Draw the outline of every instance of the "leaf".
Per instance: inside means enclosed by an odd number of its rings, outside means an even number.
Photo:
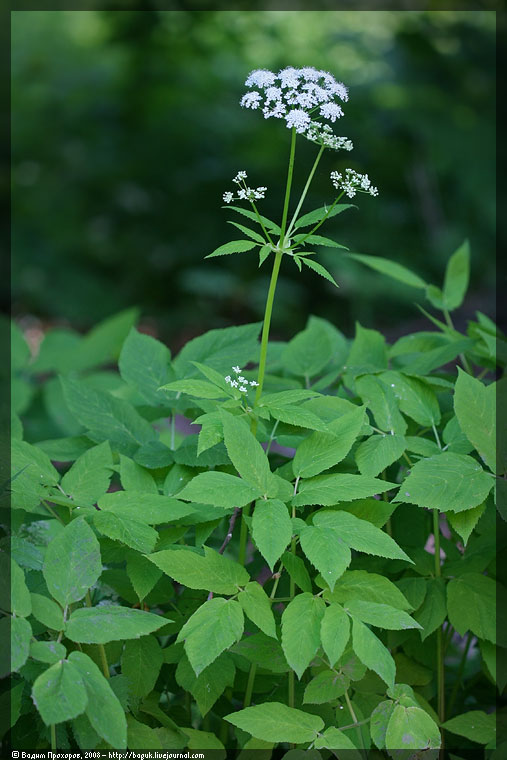
[[[392,688],[394,686],[395,672],[395,663],[390,653],[368,627],[352,615],[352,641],[353,649],[358,658],[366,667],[377,673],[388,686]]]
[[[496,473],[496,383],[486,386],[477,379],[458,368],[458,378],[455,385],[454,402],[454,409],[461,429],[476,449],[483,460],[492,471]]]
[[[336,531],[320,527],[310,526],[302,529],[300,535],[300,543],[304,553],[313,565],[317,568],[332,591],[337,580],[343,573],[351,562],[351,554],[349,548]]]
[[[29,654],[30,640],[32,636],[32,629],[29,622],[25,618],[17,617],[3,617],[4,624],[6,630],[2,631],[3,635],[3,641],[8,640],[9,633],[8,632],[10,623],[10,669],[17,672],[25,663]],[[2,676],[7,674],[4,670],[2,665]]]
[[[140,638],[127,641],[121,657],[121,672],[127,678],[130,693],[139,698],[144,697],[152,691],[155,686],[163,661],[163,654],[156,637],[151,634]]]
[[[130,750],[163,750],[162,742],[156,729],[152,728],[147,725],[136,720],[130,715],[127,716],[127,745]]]
[[[274,673],[286,673],[291,669],[287,663],[280,644],[274,639],[262,633],[257,633],[245,637],[238,643],[233,646],[231,650],[232,654],[239,654],[250,662],[260,666]]]
[[[78,371],[98,366],[108,362],[115,361],[119,356],[121,347],[125,339],[139,315],[139,309],[131,308],[120,312],[106,319],[93,328],[88,334],[75,345],[74,349],[67,358],[69,370]]]
[[[463,338],[458,340],[454,340],[442,346],[423,353],[404,367],[405,372],[415,375],[427,375],[432,371],[454,360],[460,354],[471,350],[474,344],[472,340],[467,338]]]
[[[144,553],[150,553],[154,548],[158,539],[158,533],[146,524],[115,513],[102,510],[93,515],[93,521],[96,528],[100,533],[137,551]]]
[[[147,558],[168,575],[178,582],[190,588],[206,590],[224,594],[236,594],[240,586],[244,586],[249,580],[249,576],[246,570],[236,562],[225,557],[209,547],[204,547],[204,556],[189,549],[169,549],[151,554]]]
[[[81,506],[93,505],[100,496],[108,490],[112,474],[113,462],[111,451],[108,440],[89,449],[78,458],[62,479],[61,487],[68,496]]]
[[[48,726],[72,719],[84,712],[88,703],[88,695],[79,668],[69,660],[63,660],[50,667],[35,680],[32,690],[32,699],[44,722]]]
[[[420,460],[411,469],[409,476],[403,483],[393,501],[413,504],[430,509],[434,508],[443,512],[452,511],[458,512],[470,509],[483,502],[493,486],[493,478],[485,472],[475,460],[469,456],[447,452],[443,452],[435,456]]]
[[[397,434],[384,434],[382,435],[373,435],[359,445],[355,452],[355,457],[360,473],[367,476],[375,477],[400,458],[405,450],[407,445],[405,437]]]
[[[347,570],[337,583],[333,592],[325,591],[324,598],[329,601],[344,602],[354,599],[379,603],[389,605],[401,610],[409,610],[411,606],[401,591],[385,576],[363,570]],[[423,580],[418,578],[414,580]]]
[[[345,610],[355,617],[363,622],[380,628],[384,628],[392,630],[404,630],[412,628],[422,628],[412,617],[402,610],[396,608],[386,604],[351,598],[344,605]]]
[[[496,611],[497,585],[493,579],[479,573],[464,573],[451,580],[447,586],[447,605],[450,623],[462,637],[469,630],[479,638],[496,643]]]
[[[43,568],[43,575],[50,593],[62,606],[66,606],[83,598],[90,587],[94,585],[102,571],[102,565],[99,544],[93,532],[83,518],[77,518],[70,523],[56,536],[50,542],[46,551]]]
[[[259,267],[261,266],[272,251],[272,249],[270,245],[262,245],[259,250]]]
[[[15,616],[26,617],[30,615],[32,611],[32,605],[30,593],[26,584],[24,572],[15,561],[11,557],[10,576],[11,593],[10,596],[10,609]],[[2,606],[5,610],[8,607],[3,607],[3,599]]]
[[[59,481],[58,471],[54,468],[47,454],[36,447],[24,441],[13,439],[11,443],[11,479],[8,485],[11,495],[11,504],[12,508],[24,509],[29,511],[39,506],[41,500],[47,496],[47,486],[55,486]]]
[[[311,390],[297,388],[290,390],[271,393],[264,393],[259,400],[257,405],[261,407],[273,405],[277,407],[292,405],[300,401],[304,401],[311,398],[320,397],[320,394]]]
[[[350,634],[350,624],[348,616],[339,604],[332,604],[326,608],[321,623],[321,640],[324,651],[329,661],[332,668],[342,655],[348,642]]]
[[[227,222],[237,228],[250,238],[256,242],[262,245],[266,245],[266,241],[264,237],[258,233],[236,222],[232,221]]]
[[[281,558],[284,566],[294,582],[302,591],[310,593],[312,592],[312,583],[310,577],[303,561],[301,558],[289,552],[284,552]]]
[[[93,644],[102,644],[112,641],[137,638],[151,633],[171,621],[161,616],[135,609],[112,605],[99,607],[79,608],[72,612],[66,626],[66,637],[75,642]]]
[[[287,424],[300,427],[305,427],[314,430],[318,430],[327,432],[328,426],[316,415],[309,411],[300,407],[294,405],[286,406],[278,406],[271,404],[265,404],[262,408],[266,408],[274,419],[278,420]]]
[[[202,717],[206,715],[226,688],[233,685],[236,669],[232,658],[226,654],[222,654],[211,664],[197,676],[195,674],[187,658],[183,657],[179,662],[175,675],[177,683],[186,691],[190,692],[196,701]]]
[[[65,401],[75,418],[87,428],[89,437],[97,441],[109,441],[113,449],[128,455],[133,455],[140,446],[155,438],[156,434],[150,424],[137,413],[133,406],[127,402],[104,391],[95,390],[88,383],[68,377],[60,377]]]
[[[156,494],[127,491],[119,491],[104,494],[99,500],[98,505],[99,509],[117,515],[122,518],[153,525],[164,523],[173,522],[193,513],[194,509],[191,505],[186,504],[177,499]]]
[[[385,740],[387,750],[397,750],[438,749],[442,743],[438,727],[429,715],[422,709],[418,707],[405,707],[398,703],[394,709],[388,724]]]
[[[345,750],[347,754],[339,753],[348,760],[360,760],[362,757],[361,753],[346,734],[338,728],[331,726],[324,731],[315,741],[315,748],[320,749],[325,748],[333,750]]]
[[[258,335],[260,331],[261,323],[254,323],[245,325],[212,330],[186,343],[181,351],[173,362],[173,367],[179,377],[193,377],[199,372],[193,362],[199,362],[225,374],[229,374],[232,366],[237,365],[242,367],[248,362],[257,358],[259,351]]]
[[[272,571],[276,562],[280,557],[291,539],[292,533],[292,525],[286,505],[278,499],[257,500],[252,518],[252,537],[257,547]]]
[[[388,371],[379,375],[380,380],[388,387],[392,389],[401,411],[423,426],[437,425],[440,421],[441,415],[437,397],[435,393],[426,382],[418,378],[406,376],[400,372]]]
[[[351,345],[344,369],[346,369],[355,375],[381,369],[387,369],[388,363],[387,349],[384,336],[378,331],[362,327],[360,323],[356,321],[355,332],[355,337]]]
[[[64,620],[62,610],[56,602],[49,598],[39,594],[31,593],[32,614],[34,618],[50,629],[56,631],[60,631],[64,629]]]
[[[268,636],[276,639],[277,637],[274,617],[269,599],[262,587],[258,582],[248,582],[243,591],[238,594],[238,600],[244,612],[256,626]]]
[[[493,713],[488,714],[483,711],[475,710],[464,713],[449,720],[442,724],[444,728],[452,733],[466,738],[474,742],[482,744],[488,744],[495,741],[496,737],[496,727],[497,715]]]
[[[245,423],[238,418],[222,410],[221,416],[223,427],[225,445],[230,459],[240,476],[250,485],[264,495],[268,492],[271,473],[268,458],[262,447]]]
[[[394,709],[396,703],[391,700],[387,700],[380,702],[371,714],[370,727],[370,731],[372,740],[378,749],[384,749],[388,724]]]
[[[56,641],[31,641],[29,653],[31,658],[52,665],[66,657],[66,648],[60,643]]]
[[[302,233],[294,236],[294,240],[297,244],[305,238],[305,243],[313,243],[321,246],[339,248],[349,250],[344,246],[327,237],[322,236],[318,234],[309,235]],[[307,255],[303,250],[300,254]]]
[[[344,674],[339,674],[332,670],[326,670],[321,672],[311,680],[305,688],[303,702],[305,704],[324,704],[344,695],[348,688],[350,681]]]
[[[414,616],[423,629],[420,632],[422,642],[442,625],[447,615],[447,611],[445,585],[442,579],[437,578],[431,579],[426,579],[426,591],[424,601],[417,611]]]
[[[355,380],[356,391],[373,414],[376,424],[381,430],[395,434],[404,435],[407,429],[407,425],[399,410],[398,402],[392,389],[381,382],[379,378],[373,375],[363,375]]]
[[[392,278],[406,285],[420,289],[426,289],[426,283],[416,274],[404,266],[394,261],[380,257],[354,253],[349,253],[348,257],[355,259],[375,270]]]
[[[319,511],[313,518],[314,523],[320,527],[337,532],[341,539],[352,548],[358,551],[393,559],[401,559],[412,562],[407,555],[388,534],[377,528],[367,521],[361,520],[349,513],[341,511]]]
[[[278,702],[267,702],[262,704],[251,707],[226,715],[224,719],[246,732],[257,738],[276,743],[288,742],[298,744],[314,741],[324,726],[324,722],[320,716],[307,713]]]
[[[164,403],[164,395],[158,391],[160,387],[169,382],[171,354],[166,346],[151,336],[139,332],[133,327],[122,346],[118,364],[121,376],[124,381],[133,388],[148,405],[159,406]]]
[[[279,226],[275,223],[264,216],[258,215],[254,212],[248,209],[245,209],[241,207],[229,206],[222,206],[225,208],[233,210],[258,223],[260,219],[266,228],[270,231],[272,231],[277,234],[280,234],[281,230]]]
[[[282,353],[281,359],[284,367],[292,373],[296,375],[310,378],[319,373],[329,362],[331,354],[331,344],[327,331],[319,324],[314,322],[309,324],[306,329],[300,332],[287,344]]]
[[[107,742],[113,747],[120,749],[127,749],[127,725],[124,711],[110,684],[90,657],[81,652],[73,651],[69,656],[69,662],[80,674],[87,694],[88,700],[86,708],[86,715],[95,731]]]
[[[325,609],[325,603],[318,597],[314,597],[309,593],[303,592],[295,597],[287,606],[282,615],[282,647],[287,661],[300,679],[315,655],[320,645],[320,627]]]
[[[212,253],[205,256],[205,259],[213,257],[248,251],[258,245],[250,240],[234,240],[222,245],[215,249]]]
[[[451,311],[461,306],[468,287],[469,280],[470,260],[470,253],[469,244],[466,239],[448,261],[445,273],[443,292],[443,300],[446,310]]]
[[[307,267],[311,269],[330,282],[336,287],[338,288],[339,286],[333,277],[326,268],[317,262],[311,259],[304,258],[303,256],[298,256],[299,260],[304,263]]]
[[[126,567],[127,575],[140,602],[149,594],[162,576],[162,571],[151,562],[143,555],[134,552],[129,554]]]
[[[354,204],[338,204],[331,208],[327,206],[320,207],[300,217],[295,223],[294,228],[296,229],[316,224],[325,217],[328,219],[350,208],[355,208]]]
[[[473,531],[485,510],[485,503],[482,503],[471,509],[462,512],[452,513],[448,513],[446,517],[448,522],[451,526],[460,536],[463,540],[465,547],[472,532]]]
[[[316,505],[331,506],[343,501],[347,501],[366,497],[382,493],[396,486],[394,483],[362,475],[346,474],[326,474],[317,476],[301,483],[299,493],[291,500],[294,506]]]
[[[365,407],[359,407],[343,415],[328,426],[329,433],[315,432],[307,438],[298,446],[293,461],[293,471],[295,476],[306,478],[316,475],[340,462],[349,452],[363,425],[365,414]]]
[[[184,641],[185,652],[194,671],[197,676],[219,656],[222,652],[230,647],[242,637],[244,622],[242,608],[237,601],[220,598],[213,598],[200,606],[184,625],[178,635],[177,641]]]
[[[138,464],[131,459],[125,456],[120,454],[120,478],[123,489],[127,491],[145,492],[158,494],[158,489],[155,481],[149,471]]]
[[[258,487],[253,487],[240,478],[219,471],[211,471],[198,474],[177,495],[179,499],[209,504],[227,509],[235,507],[241,507],[262,495]]]
[[[196,397],[200,399],[220,399],[231,395],[226,389],[222,389],[211,383],[198,379],[183,379],[168,383],[160,387],[160,391],[167,391],[180,394],[184,394]]]

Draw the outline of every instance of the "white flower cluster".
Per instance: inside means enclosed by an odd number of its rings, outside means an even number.
[[[239,171],[232,181],[236,184],[240,186],[235,197],[234,192],[228,191],[223,194],[223,201],[228,204],[235,200],[248,200],[252,201],[262,199],[264,198],[267,187],[262,186],[255,188],[249,188],[246,184],[247,173],[244,171]]]
[[[242,371],[239,366],[235,366],[231,368],[237,377],[233,378],[229,375],[224,378],[226,383],[228,383],[232,388],[236,388],[242,393],[247,393],[248,389],[248,385],[255,387],[259,385],[257,381],[252,381],[248,382],[246,378],[241,375]]]
[[[378,191],[377,187],[373,186],[367,174],[361,174],[352,169],[346,168],[344,174],[335,171],[331,172],[331,179],[333,186],[337,189],[342,189],[349,198],[353,198],[357,192],[364,192],[374,196],[378,196]]]
[[[337,99],[344,102],[348,100],[347,88],[327,72],[310,67],[298,68],[288,67],[276,73],[263,69],[252,71],[246,79],[245,85],[250,88],[255,88],[243,96],[240,103],[243,107],[255,110],[260,108],[265,118],[284,118],[288,128],[295,128],[297,133],[304,134],[309,139],[334,149],[343,148],[350,151],[353,145],[345,138],[335,138],[329,126],[313,120],[311,114],[317,115],[333,123],[343,115],[343,111]]]

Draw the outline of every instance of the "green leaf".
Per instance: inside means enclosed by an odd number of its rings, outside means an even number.
[[[10,623],[10,644],[11,648],[10,655],[10,668],[13,672],[19,670],[25,663],[29,654],[30,640],[32,636],[32,629],[29,622],[25,618],[17,617],[5,617],[1,619],[5,622],[2,624],[7,629],[3,632],[3,641],[8,640],[8,632]],[[6,674],[2,667],[2,675]]]
[[[305,243],[314,244],[326,247],[330,247],[339,248],[349,250],[344,246],[327,237],[316,234],[309,235],[302,233],[294,236],[294,240],[297,244],[305,238]],[[304,251],[302,251],[301,254],[306,255]]]
[[[52,665],[66,657],[66,648],[60,643],[56,641],[32,641],[29,650],[30,657],[38,661]]]
[[[38,710],[44,723],[48,726],[72,719],[84,712],[88,703],[88,695],[79,668],[69,660],[62,660],[49,668],[35,680],[32,690],[32,699]]]
[[[447,605],[450,623],[462,637],[469,630],[479,638],[496,643],[496,611],[497,585],[493,579],[479,573],[464,573],[449,582],[447,588]]]
[[[137,638],[151,633],[170,621],[162,616],[130,608],[112,605],[102,606],[103,607],[78,608],[72,612],[66,626],[66,637],[75,642],[94,644],[102,644],[112,641]]]
[[[451,311],[461,306],[468,287],[470,266],[470,253],[469,244],[466,239],[449,260],[446,269],[443,290],[443,301],[446,309]]]
[[[68,377],[61,380],[65,400],[74,417],[87,428],[89,437],[97,441],[104,441],[109,440],[112,448],[127,455],[133,455],[140,446],[155,438],[155,431],[148,422],[139,415],[131,404],[104,391],[95,390],[88,383]]]
[[[287,344],[282,353],[281,359],[284,367],[292,373],[296,375],[310,378],[317,374],[329,363],[331,356],[331,344],[327,331],[319,324],[314,322],[309,324],[306,329],[299,333]]]
[[[237,601],[220,598],[214,598],[201,605],[180,630],[177,641],[184,641],[185,651],[192,667],[197,676],[217,658],[222,652],[230,647],[242,637],[244,621],[242,608]]]
[[[376,672],[389,687],[394,687],[395,669],[395,663],[390,653],[368,627],[352,615],[352,643],[354,652],[362,663],[368,668]]]
[[[163,663],[163,653],[155,636],[149,635],[140,638],[127,641],[121,657],[122,674],[127,678],[130,693],[139,698],[144,697],[153,690]]]
[[[324,726],[324,722],[320,716],[307,713],[278,702],[268,702],[247,708],[225,716],[226,720],[254,737],[277,743],[287,742],[298,744],[314,741]]]
[[[383,431],[403,435],[406,431],[407,425],[399,410],[399,406],[393,390],[388,386],[381,382],[379,378],[373,375],[363,375],[355,380],[356,391],[363,401],[372,412],[377,426]]]
[[[304,592],[295,597],[287,606],[282,615],[282,647],[287,661],[300,679],[315,655],[320,645],[320,628],[325,609],[325,603],[318,597],[314,597],[309,593]]]
[[[146,524],[120,515],[113,512],[108,512],[104,510],[96,513],[93,517],[93,521],[96,528],[102,535],[126,545],[135,550],[144,553],[149,553],[153,551],[158,539],[158,533]]]
[[[56,461],[63,462],[74,461],[92,446],[91,440],[83,436],[69,436],[67,437],[36,442],[36,447],[43,451],[49,457],[51,461]]]
[[[256,360],[259,352],[258,336],[260,331],[261,323],[255,323],[234,327],[212,330],[186,343],[184,347],[173,362],[173,366],[178,376],[187,378],[197,375],[198,369],[192,362],[201,362],[225,375],[230,374],[231,366],[238,365],[242,367],[251,360]]]
[[[346,734],[338,728],[331,726],[322,733],[315,741],[315,749],[320,749],[325,748],[333,750],[345,750],[347,753],[339,753],[348,760],[360,760],[362,757],[361,753]]]
[[[252,518],[252,537],[257,547],[272,571],[276,562],[284,551],[292,536],[292,523],[286,505],[278,499],[257,500]]]
[[[426,711],[418,707],[405,707],[398,703],[394,709],[388,724],[385,740],[387,750],[405,750],[438,749],[442,743],[438,727]]]
[[[360,473],[367,476],[375,477],[385,470],[389,466],[401,457],[406,448],[406,440],[404,436],[393,434],[384,434],[382,435],[373,435],[359,445],[355,452],[355,457]]]
[[[467,544],[470,536],[485,510],[485,503],[482,503],[471,509],[461,512],[447,514],[447,521],[451,526],[460,536],[463,540],[465,547]]]
[[[368,522],[360,519],[349,513],[341,511],[319,511],[313,518],[314,524],[326,529],[335,531],[345,543],[355,550],[378,556],[394,559],[401,559],[412,562],[407,555],[389,535]]]
[[[451,511],[458,512],[471,509],[484,501],[494,484],[494,479],[484,471],[474,459],[466,455],[445,452],[419,461],[411,469],[409,476],[403,483],[393,501],[413,504],[430,509],[434,508],[444,512]]]
[[[415,360],[407,364],[404,368],[405,372],[415,375],[427,375],[433,370],[443,366],[448,363],[454,360],[459,354],[464,353],[472,349],[474,343],[471,339],[463,338],[464,339],[454,340],[442,346],[420,354]]]
[[[110,447],[107,440],[100,444],[89,449],[78,458],[67,473],[62,477],[61,487],[68,496],[81,506],[93,505],[103,493],[108,490],[112,473],[113,461]]]
[[[181,584],[193,589],[203,589],[217,593],[228,594],[237,594],[238,588],[248,583],[249,576],[246,570],[236,562],[222,555],[209,547],[204,547],[204,556],[190,549],[181,548],[169,549],[149,555],[148,559],[155,564],[165,573]]]
[[[385,576],[363,570],[347,570],[337,583],[333,592],[325,591],[323,596],[327,601],[346,602],[355,599],[389,605],[401,610],[409,610],[411,606],[401,591]]]
[[[349,612],[351,615],[365,623],[378,627],[393,630],[404,630],[412,628],[422,628],[412,617],[402,610],[396,608],[386,604],[351,598],[344,605],[345,610]]]
[[[164,395],[158,391],[160,387],[169,382],[171,354],[168,348],[153,337],[143,334],[132,328],[123,345],[118,363],[121,376],[126,383],[136,390],[140,397],[149,405],[158,406],[164,403]]]
[[[64,620],[62,610],[56,602],[49,598],[40,594],[32,593],[31,595],[32,613],[33,617],[48,628],[55,631],[60,631],[64,629]]]
[[[310,577],[303,561],[301,558],[289,552],[284,552],[281,558],[283,564],[290,576],[295,583],[302,591],[310,593],[312,592],[312,583]]]
[[[317,476],[301,483],[298,494],[291,500],[294,506],[316,505],[331,506],[343,501],[349,501],[382,493],[397,486],[393,483],[363,475],[345,474],[326,474]]]
[[[152,728],[147,725],[136,720],[130,715],[127,716],[127,746],[132,750],[163,750],[162,742],[157,729]]]
[[[277,640],[267,636],[263,633],[257,633],[245,637],[238,643],[233,646],[231,650],[232,654],[238,654],[245,658],[250,662],[262,667],[274,673],[286,673],[291,669],[287,663],[281,647]]]
[[[79,672],[87,694],[88,700],[86,708],[86,715],[95,731],[114,748],[127,749],[127,730],[125,714],[121,705],[110,684],[90,657],[81,652],[75,651],[69,655],[69,662]]]
[[[348,642],[350,634],[350,624],[348,616],[339,604],[332,604],[326,608],[321,624],[321,640],[324,651],[329,661],[332,668],[342,655]]]
[[[219,471],[210,471],[198,474],[177,494],[179,499],[209,504],[227,509],[235,507],[241,507],[261,496],[262,492],[259,488],[251,486],[240,478]]]
[[[94,585],[102,571],[102,565],[100,553],[100,547],[95,535],[83,518],[77,518],[65,527],[49,544],[46,551],[43,568],[43,575],[50,593],[62,606],[66,606],[83,598],[90,587]]]
[[[261,245],[265,245],[266,241],[264,237],[258,233],[251,229],[246,227],[245,226],[233,221],[228,221],[228,223],[234,226],[244,233],[245,235]]]
[[[19,508],[30,511],[39,506],[41,500],[47,496],[47,486],[55,486],[59,481],[58,471],[54,468],[47,454],[36,447],[24,441],[13,439],[11,443],[11,479],[8,486],[11,492],[11,505],[13,509]]]
[[[315,432],[307,438],[298,446],[293,461],[293,471],[295,476],[306,478],[316,475],[340,462],[349,452],[363,425],[365,414],[365,407],[359,407],[343,415],[328,426],[329,433]]]
[[[268,492],[270,481],[270,468],[268,458],[261,445],[249,429],[246,423],[223,410],[221,416],[223,427],[225,445],[230,459],[240,476],[250,485],[264,495]]]
[[[354,253],[349,253],[348,257],[355,259],[375,270],[392,278],[406,285],[420,289],[426,289],[426,283],[416,274],[404,266],[394,261],[380,257]]]
[[[454,404],[455,412],[461,429],[476,449],[483,460],[492,471],[496,473],[496,383],[486,386],[479,380],[458,368],[458,378],[455,385]]]
[[[274,615],[271,608],[271,604],[269,599],[262,587],[258,582],[248,582],[243,591],[238,594],[238,601],[242,607],[244,612],[257,627],[267,635],[273,638],[277,638]]]
[[[331,209],[327,206],[320,207],[300,217],[296,222],[294,226],[295,229],[312,225],[314,225],[320,221],[326,216],[327,219],[331,218],[350,208],[355,208],[354,204],[337,204]]]
[[[483,711],[477,710],[464,713],[449,720],[442,724],[444,728],[452,733],[466,738],[474,742],[482,744],[488,744],[495,741],[496,737],[496,729],[497,715],[493,713],[488,714]]]
[[[298,402],[317,397],[322,398],[319,393],[311,390],[301,389],[300,388],[272,393],[264,393],[259,400],[258,405],[259,407],[275,405],[276,407],[292,405]]]
[[[294,426],[305,427],[313,430],[328,431],[328,426],[316,415],[309,411],[300,407],[294,405],[278,406],[271,404],[264,404],[262,408],[266,408],[274,419]]]
[[[229,206],[222,206],[225,208],[233,210],[258,223],[260,219],[266,228],[270,231],[272,231],[277,234],[280,234],[281,230],[279,226],[274,222],[270,220],[264,216],[260,215],[259,216],[254,212],[248,209],[245,209],[241,207]]]
[[[139,315],[139,310],[135,307],[118,313],[108,318],[97,325],[81,340],[75,346],[70,357],[67,357],[68,368],[74,371],[84,370],[117,360],[124,341]]]
[[[160,391],[169,391],[174,393],[190,395],[202,399],[220,399],[231,395],[229,392],[216,386],[217,385],[198,379],[182,379],[164,385],[160,387]]]
[[[410,377],[396,371],[386,371],[379,375],[380,380],[388,387],[392,389],[401,411],[423,426],[437,425],[440,421],[441,415],[436,393],[429,387],[427,383],[415,377]]]
[[[122,518],[154,525],[164,523],[173,522],[188,515],[192,514],[194,510],[192,506],[182,502],[177,499],[157,494],[132,492],[133,491],[119,491],[106,494],[99,499],[98,508],[107,512],[116,514]]]
[[[209,258],[219,256],[248,251],[255,247],[257,244],[249,240],[235,240],[220,246],[211,253],[204,257]]]
[[[333,277],[326,268],[317,262],[311,259],[304,258],[303,256],[298,256],[299,260],[304,263],[307,267],[311,269],[330,282],[336,287],[338,288],[339,286]]]
[[[305,688],[303,702],[305,704],[322,704],[333,701],[339,697],[344,695],[348,688],[350,681],[345,674],[339,674],[332,670],[326,670],[321,672],[311,680]]]
[[[300,535],[300,543],[304,553],[313,565],[317,568],[332,591],[337,580],[343,573],[351,562],[351,553],[349,548],[336,531],[321,527],[310,526],[302,529]]]
[[[378,749],[384,749],[388,724],[393,712],[396,703],[390,700],[386,700],[381,702],[380,702],[371,714],[370,727],[370,731],[372,740]]]
[[[340,502],[339,506],[341,510],[347,511],[360,519],[366,520],[371,523],[376,527],[380,528],[384,526],[395,510],[397,506],[387,501],[371,498],[365,498],[349,502]]]
[[[426,579],[426,591],[424,601],[417,611],[414,616],[423,629],[420,631],[422,642],[442,625],[447,615],[447,611],[445,585],[441,578]]]
[[[355,375],[381,369],[387,369],[388,363],[387,349],[384,336],[378,331],[362,327],[360,323],[356,321],[355,332],[355,337],[351,345],[349,353],[346,362],[346,369]]]
[[[11,557],[10,580],[11,587],[10,604],[10,608],[14,615],[21,617],[26,617],[30,615],[32,611],[32,605],[30,593],[25,581],[25,573]]]
[[[151,473],[128,457],[120,454],[120,478],[123,489],[129,491],[144,492],[158,494],[158,489]]]
[[[262,245],[259,250],[259,267],[261,266],[272,251],[272,249],[270,245]]]
[[[191,693],[195,700],[202,716],[206,715],[226,688],[233,685],[236,669],[232,658],[226,654],[222,654],[196,677],[186,656],[179,661],[175,676],[177,683],[186,691]]]
[[[151,562],[144,556],[135,552],[128,555],[126,568],[128,577],[140,601],[144,600],[162,576],[162,571]]]

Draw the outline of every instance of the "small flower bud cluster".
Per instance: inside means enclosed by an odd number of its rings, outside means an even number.
[[[252,201],[262,199],[265,197],[265,192],[267,191],[267,187],[261,186],[254,189],[247,186],[245,181],[247,177],[247,173],[244,171],[239,171],[232,181],[236,184],[240,186],[235,197],[234,192],[228,191],[223,194],[223,201],[228,204],[235,200],[247,200]]]
[[[337,189],[342,189],[349,198],[353,198],[357,192],[364,192],[374,196],[378,196],[378,188],[371,185],[371,181],[367,174],[361,174],[352,169],[346,168],[344,174],[335,171],[331,172],[331,179],[333,186]]]
[[[343,102],[348,100],[347,88],[328,72],[309,67],[299,68],[287,67],[276,74],[268,70],[256,70],[251,72],[245,82],[246,86],[254,89],[244,95],[239,103],[244,107],[255,110],[260,108],[265,118],[271,117],[284,119],[288,128],[295,128],[296,132],[304,135],[311,140],[334,149],[344,148],[348,150],[352,149],[352,144],[344,138],[335,138],[329,126],[312,120],[311,115],[318,111],[319,116],[333,123],[343,115],[343,111],[337,99]]]
[[[248,382],[246,378],[242,376],[242,370],[239,366],[235,366],[231,368],[237,377],[233,378],[229,375],[224,378],[226,383],[228,383],[232,388],[236,388],[242,393],[247,393],[248,389],[248,385],[255,387],[259,385],[257,381],[252,381]]]

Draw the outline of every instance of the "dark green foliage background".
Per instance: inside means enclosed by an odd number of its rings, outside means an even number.
[[[202,260],[229,236],[220,197],[239,168],[247,170],[253,185],[266,184],[269,190],[261,209],[269,216],[280,208],[288,148],[288,130],[238,106],[245,76],[253,68],[310,65],[329,70],[350,87],[350,99],[338,131],[356,144],[353,154],[326,155],[314,183],[314,205],[331,199],[329,171],[349,166],[368,172],[380,189],[379,199],[361,198],[361,211],[333,221],[327,232],[355,251],[392,258],[413,268],[428,281],[438,281],[446,260],[464,237],[470,238],[473,269],[468,307],[486,310],[493,277],[494,235],[494,107],[495,13],[490,11],[305,11],[33,11],[12,13],[14,313],[32,314],[50,322],[66,322],[83,329],[124,307],[138,303],[145,317],[154,317],[163,336],[177,346],[207,328],[257,320],[262,316],[268,273],[246,254],[226,263]],[[308,312],[326,317],[351,335],[355,318],[372,326],[392,326],[403,320],[417,320],[413,293],[328,250],[321,258],[342,286],[338,292],[309,275],[299,278],[296,268],[283,267],[277,298],[275,333],[288,338],[304,326]],[[303,179],[315,152],[313,144],[299,146],[298,171]]]

